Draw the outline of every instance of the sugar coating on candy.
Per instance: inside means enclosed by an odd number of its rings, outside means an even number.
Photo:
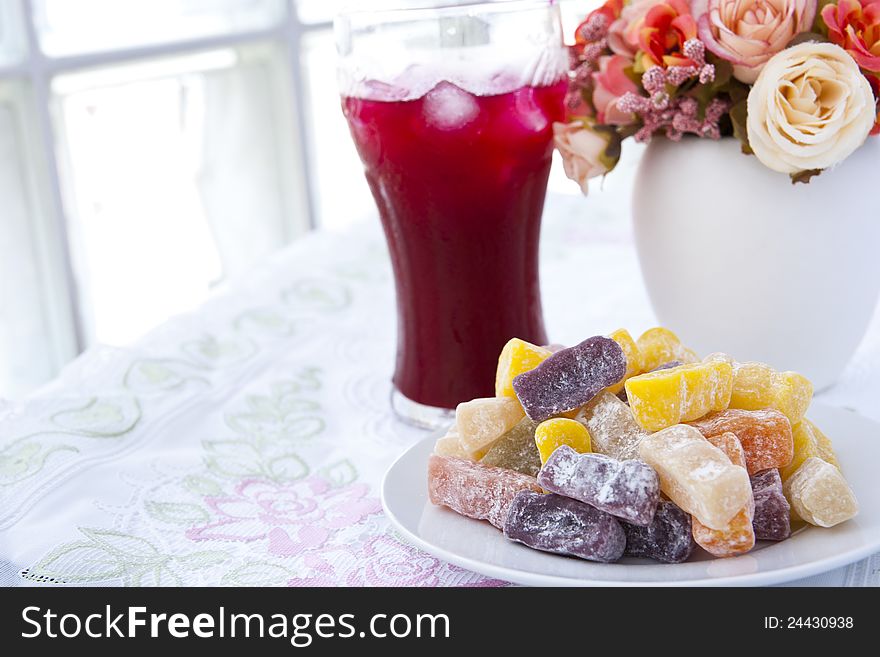
[[[462,515],[481,520],[487,520],[499,529],[503,529],[510,504],[518,492],[525,490],[542,491],[535,479],[514,471],[491,467],[470,461],[432,454],[428,463],[428,484],[430,501],[436,505],[445,506]]]
[[[659,371],[676,368],[686,364],[681,361],[671,361],[667,363],[660,365],[652,370],[650,371]]]
[[[626,361],[626,370],[623,380],[608,387],[607,391],[613,394],[618,394],[624,387],[625,380],[642,372],[642,359],[636,342],[628,331],[624,329],[618,329],[607,336],[618,343],[623,351]]]
[[[811,402],[813,395],[813,385],[807,378],[795,372],[778,372],[764,363],[746,362],[735,365],[735,380],[729,408],[749,410],[774,409],[783,413],[794,426],[801,421]]]
[[[573,419],[563,418],[552,418],[539,424],[535,429],[534,438],[540,457],[540,462],[543,464],[557,448],[563,445],[567,445],[579,453],[591,452],[591,437],[586,427],[581,423]]]
[[[705,526],[696,518],[693,522],[693,536],[697,544],[712,555],[724,558],[747,552],[754,547],[756,537],[753,522],[755,506],[752,494],[747,503],[723,529],[713,529]],[[745,469],[746,465],[744,450],[736,436],[729,432],[707,439],[711,444],[721,450],[730,460],[733,465]]]
[[[486,465],[513,470],[534,477],[536,476],[541,466],[541,460],[535,439],[536,423],[525,416],[517,425],[507,432],[493,444],[479,462]]]
[[[626,543],[626,537],[620,523],[612,516],[586,504],[570,498],[554,494],[541,494],[524,491],[517,494],[510,506],[504,529],[505,537],[539,550],[607,563],[617,561],[623,554]]]
[[[460,443],[460,436],[454,426],[449,429],[445,435],[436,440],[433,453],[443,456],[450,456],[452,457],[473,460]]]
[[[691,516],[669,500],[660,500],[652,522],[646,527],[623,522],[622,526],[626,535],[626,543],[625,556],[648,558],[667,563],[680,563],[688,560],[696,545],[693,539]]]
[[[770,469],[753,475],[751,479],[755,508],[753,523],[755,534],[758,540],[782,541],[791,536],[790,506],[783,492],[783,484],[778,470]]]
[[[727,408],[733,385],[733,369],[730,364],[722,361],[710,361],[703,363],[689,364],[664,370],[659,370],[630,378],[625,385],[629,404],[635,418],[641,427],[648,431],[657,431],[679,423],[699,418],[710,412]]]
[[[526,413],[531,419],[540,422],[560,414],[575,410],[584,405],[603,389],[622,380],[626,371],[626,360],[622,349],[614,340],[596,335],[574,346],[554,353],[534,369],[519,375],[513,381],[513,388]]]
[[[462,447],[469,454],[475,456],[484,451],[494,442],[518,423],[523,418],[523,411],[516,398],[506,397],[496,397],[494,398],[481,398],[459,404],[456,410],[456,427]]]
[[[708,415],[702,419],[688,423],[707,437],[729,432],[734,433],[740,441],[745,452],[749,475],[771,468],[783,468],[791,462],[794,450],[791,425],[788,419],[781,412],[771,409],[752,411],[736,409],[729,409]]]
[[[513,379],[520,374],[535,368],[552,353],[549,349],[532,344],[518,338],[512,338],[504,346],[498,360],[495,382],[495,397],[516,397],[512,384]]]
[[[858,505],[855,495],[838,468],[817,457],[809,457],[784,484],[784,492],[795,514],[808,523],[823,527],[831,527],[850,519],[858,513]]]
[[[730,459],[719,449],[711,444],[695,429],[687,425],[676,425],[645,437],[641,442],[639,448],[640,457],[655,469],[659,477],[661,490],[680,507],[712,529],[724,529],[733,517],[747,504],[752,495],[749,477],[744,469],[731,463]]]
[[[637,339],[637,344],[641,357],[643,372],[649,372],[656,369],[661,365],[673,361],[679,361],[683,363],[694,363],[699,361],[696,353],[682,345],[677,335],[670,330],[660,327],[656,327],[646,331]]]
[[[800,466],[807,458],[814,457],[820,458],[836,467],[840,467],[829,438],[813,423],[805,418],[792,428],[794,453],[791,463],[780,471],[783,481],[788,479]]]
[[[619,461],[603,455],[590,453],[580,454],[564,444],[553,452],[538,474],[538,483],[546,490],[576,499],[633,524],[648,525],[652,521],[660,496],[660,484],[657,475],[649,465],[639,460]]]
[[[721,434],[710,436],[706,438],[710,443],[721,450],[730,460],[735,465],[746,468],[747,464],[744,450],[741,443],[735,434],[731,432],[726,432]]]
[[[636,422],[628,405],[610,392],[602,392],[580,411],[576,419],[585,425],[591,437],[592,451],[621,460],[638,458],[638,444],[647,434]]]

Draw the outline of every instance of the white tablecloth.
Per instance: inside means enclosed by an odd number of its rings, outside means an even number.
[[[378,223],[372,220],[345,234],[314,233],[271,258],[249,276],[230,285],[198,311],[172,320],[129,348],[93,348],[68,367],[57,380],[21,403],[0,403],[0,583],[7,585],[64,584],[125,585],[187,584],[320,585],[484,585],[500,584],[423,554],[393,535],[376,499],[383,472],[398,454],[425,434],[395,421],[388,407],[395,324],[391,275]],[[636,333],[655,323],[642,286],[629,230],[626,194],[609,183],[609,189],[588,198],[554,196],[549,199],[542,242],[542,276],[548,329],[554,342],[569,343],[623,326]],[[840,384],[822,396],[824,402],[847,406],[880,421],[880,314]],[[817,585],[876,585],[880,582],[880,556],[798,583]]]

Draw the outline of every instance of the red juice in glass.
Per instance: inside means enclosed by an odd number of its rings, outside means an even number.
[[[461,401],[493,395],[494,372],[501,347],[513,336],[541,345],[548,341],[543,324],[538,273],[538,248],[541,218],[552,154],[552,122],[563,120],[566,83],[564,79],[548,85],[524,86],[493,95],[476,95],[444,80],[417,99],[381,100],[343,96],[342,104],[382,220],[395,277],[398,309],[398,344],[394,385],[407,399],[430,407],[453,408]]]

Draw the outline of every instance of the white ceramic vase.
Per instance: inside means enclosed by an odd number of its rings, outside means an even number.
[[[788,177],[765,168],[756,158],[741,154],[738,140],[686,139],[676,144],[662,138],[653,140],[643,155],[635,181],[633,204],[636,242],[644,280],[658,320],[678,333],[684,342],[702,354],[725,350],[740,360],[759,360],[779,368],[799,371],[813,380],[817,390],[829,387],[838,378],[863,337],[880,294],[880,206],[876,200],[880,189],[880,138],[873,138],[837,167],[804,184],[792,185]]]

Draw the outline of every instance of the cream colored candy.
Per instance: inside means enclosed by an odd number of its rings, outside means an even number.
[[[852,490],[838,468],[817,457],[809,457],[784,484],[784,493],[791,505],[792,511],[805,521],[816,526],[831,527],[850,519],[858,513],[858,503]]]
[[[733,518],[747,505],[752,497],[751,485],[747,471],[743,468],[733,464],[723,451],[709,443],[696,428],[685,425],[675,425],[646,437],[639,444],[639,456],[656,470],[660,479],[661,490],[681,508],[695,517],[703,524],[712,529],[725,529]]]
[[[591,402],[581,409],[575,419],[585,425],[590,435],[593,451],[619,460],[638,459],[638,447],[640,442],[647,434],[636,422],[628,405],[613,394],[607,391],[599,394]]]
[[[517,424],[524,416],[524,412],[516,397],[494,397],[492,398],[481,398],[459,404],[456,410],[456,429],[459,435],[459,441],[463,450],[472,459],[487,449],[494,442]]]
[[[443,437],[438,438],[435,444],[433,453],[438,455],[464,459],[473,460],[471,456],[462,446],[460,440],[460,436],[454,424]]]

